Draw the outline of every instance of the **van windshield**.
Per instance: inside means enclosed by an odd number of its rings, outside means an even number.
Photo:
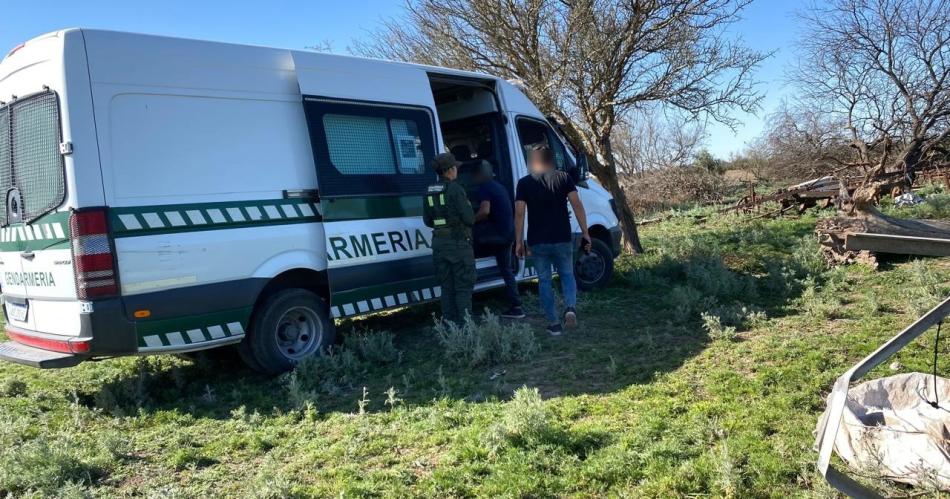
[[[53,210],[63,203],[65,195],[65,186],[63,158],[59,150],[61,132],[58,100],[53,92],[48,91],[14,101],[0,108],[0,227],[21,221],[28,223]]]

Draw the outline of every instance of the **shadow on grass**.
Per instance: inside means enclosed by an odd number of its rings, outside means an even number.
[[[522,385],[538,387],[543,397],[612,393],[632,385],[650,383],[656,376],[675,370],[704,349],[711,340],[700,317],[702,313],[718,315],[724,324],[742,330],[757,312],[772,317],[784,315],[787,304],[801,293],[801,280],[809,271],[792,257],[792,246],[812,230],[807,223],[777,235],[760,235],[751,243],[733,227],[706,231],[698,243],[688,231],[664,242],[687,247],[676,251],[654,251],[638,257],[625,256],[618,260],[616,276],[609,287],[579,296],[580,327],[557,338],[544,334],[542,319],[537,313],[536,284],[523,285],[529,312],[536,311],[528,320],[540,344],[540,352],[521,362],[489,366],[458,365],[445,357],[431,329],[434,304],[338,323],[340,337],[353,328],[392,331],[400,359],[384,366],[363,362],[343,383],[318,392],[299,389],[289,377],[264,378],[246,369],[231,349],[196,355],[195,359],[146,358],[123,364],[124,370],[92,391],[78,394],[81,402],[121,417],[160,410],[187,413],[197,417],[227,418],[236,410],[277,415],[310,403],[320,412],[347,412],[387,410],[395,403],[412,406],[431,404],[434,399],[474,402],[508,399]],[[499,291],[478,295],[475,308],[501,309],[504,294]],[[769,245],[765,258],[746,260],[741,246],[746,244]]]

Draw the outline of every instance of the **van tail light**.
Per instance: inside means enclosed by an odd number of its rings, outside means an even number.
[[[9,339],[21,344],[45,350],[66,353],[80,354],[87,353],[91,350],[91,340],[87,338],[72,338],[63,340],[46,338],[22,333],[17,330],[7,326],[5,332]]]
[[[103,298],[118,294],[113,246],[109,235],[107,211],[104,207],[74,212],[70,215],[70,228],[74,267],[78,298],[83,299]]]

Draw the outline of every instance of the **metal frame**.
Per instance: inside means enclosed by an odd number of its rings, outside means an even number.
[[[860,498],[879,498],[883,496],[864,486],[832,466],[830,462],[833,452],[836,437],[840,427],[847,395],[852,381],[857,380],[888,359],[950,314],[950,296],[941,303],[932,309],[869,355],[852,367],[837,379],[828,399],[828,408],[818,428],[816,442],[819,452],[817,466],[819,471],[829,484],[851,497]]]

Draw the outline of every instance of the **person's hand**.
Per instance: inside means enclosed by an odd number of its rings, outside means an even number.
[[[582,247],[585,253],[589,253],[592,249],[592,241],[589,235],[590,234],[585,233],[583,234],[582,235]]]
[[[525,246],[523,242],[518,242],[516,243],[515,252],[517,257],[520,258],[524,258],[526,254]]]

